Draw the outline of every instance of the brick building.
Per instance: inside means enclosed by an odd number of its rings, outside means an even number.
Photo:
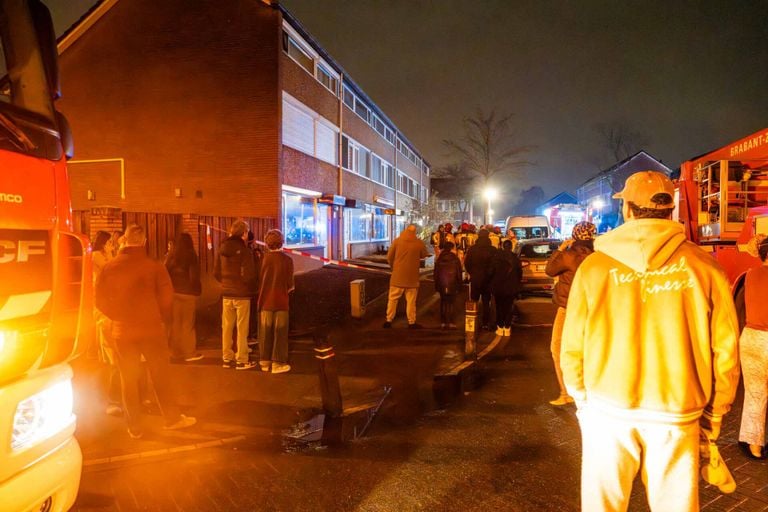
[[[258,239],[271,227],[280,227],[286,235],[287,246],[333,258],[354,258],[388,245],[410,219],[410,212],[429,198],[429,165],[405,136],[284,7],[275,1],[200,0],[103,0],[60,39],[60,64],[64,95],[58,106],[71,122],[77,156],[70,162],[73,208],[82,229],[91,235],[97,229],[138,222],[148,226],[151,253],[161,255],[168,239],[181,229],[193,233],[204,262],[210,262],[225,228],[238,216],[250,221]]]

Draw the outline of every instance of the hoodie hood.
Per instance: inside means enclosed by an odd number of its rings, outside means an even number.
[[[686,241],[683,225],[673,221],[664,219],[637,219],[628,221],[619,227],[596,239],[594,245],[595,250],[605,254],[638,272],[644,272],[650,270],[655,270],[666,264],[678,247]]]

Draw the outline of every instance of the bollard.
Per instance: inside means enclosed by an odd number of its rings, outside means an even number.
[[[365,303],[365,279],[357,279],[350,281],[350,290],[351,316],[354,318],[364,318],[366,304]]]
[[[477,310],[478,302],[469,300],[465,304],[465,353],[464,360],[476,360],[476,324]]]
[[[343,412],[343,407],[334,349],[329,343],[328,337],[328,333],[318,329],[313,336],[315,345],[315,357],[318,362],[318,369],[322,402],[323,409],[327,416],[337,418],[342,416]]]

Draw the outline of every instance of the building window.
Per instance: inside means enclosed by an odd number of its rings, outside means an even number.
[[[285,246],[312,246],[319,245],[321,237],[317,228],[319,224],[316,218],[314,200],[300,195],[283,192],[282,196],[283,202],[283,227],[285,234]]]
[[[373,235],[372,240],[374,241],[389,240],[389,226],[388,215],[384,214],[382,209],[374,207],[370,207],[373,215]]]
[[[314,155],[315,144],[314,141],[314,122],[312,116],[288,102],[284,100],[283,105],[283,143],[288,146],[310,155]]]
[[[361,176],[368,178],[369,176],[368,172],[370,152],[365,147],[360,146],[358,149],[358,164],[357,173]]]
[[[356,97],[355,104],[355,112],[364,120],[368,123],[370,122],[370,111],[367,106],[363,103]]]
[[[353,93],[346,87],[344,87],[343,90],[343,98],[344,104],[354,111],[354,103],[355,97]]]
[[[385,215],[383,209],[370,205],[365,205],[363,208],[345,209],[345,216],[349,242],[364,242],[389,240],[389,216]]]
[[[337,135],[335,131],[323,123],[319,122],[315,122],[315,154],[320,159],[335,165],[337,164]]]
[[[285,52],[302,67],[310,73],[314,75],[314,59],[287,33],[283,31],[283,47]]]
[[[349,208],[345,210],[345,215],[348,224],[349,242],[358,242],[369,241],[370,239],[372,216],[366,209]]]
[[[282,134],[283,144],[309,155],[334,165],[338,165],[337,146],[337,132],[332,124],[288,94],[284,92],[283,97]]]
[[[394,132],[393,132],[387,128],[386,131],[386,135],[385,137],[388,142],[394,146],[396,140]]]
[[[339,94],[338,93],[338,80],[326,67],[321,64],[317,64],[317,72],[316,76],[319,81],[335,95]]]

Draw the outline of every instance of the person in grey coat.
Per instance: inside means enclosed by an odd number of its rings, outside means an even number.
[[[385,321],[382,327],[390,328],[396,313],[397,305],[401,296],[405,293],[406,301],[406,311],[409,328],[416,329],[421,327],[416,321],[416,303],[419,287],[421,259],[427,258],[428,254],[425,244],[416,235],[416,225],[410,224],[391,245],[387,254],[387,259],[392,270]]]

